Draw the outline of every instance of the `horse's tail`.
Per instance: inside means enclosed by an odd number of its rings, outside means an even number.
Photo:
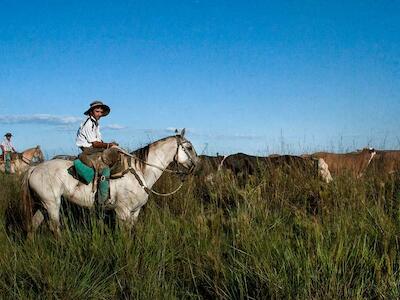
[[[21,210],[23,218],[22,217],[24,231],[25,230],[27,233],[31,232],[32,228],[33,210],[34,203],[34,199],[29,183],[29,179],[31,175],[35,168],[36,167],[32,167],[28,169],[28,170],[25,174],[22,181],[21,192]]]

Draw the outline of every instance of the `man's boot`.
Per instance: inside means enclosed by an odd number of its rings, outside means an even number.
[[[6,153],[4,158],[6,159],[4,160],[5,166],[5,173],[7,174],[11,174],[11,155],[10,153]]]
[[[104,167],[106,168],[103,168],[100,175],[101,175],[98,187],[97,197],[99,205],[103,205],[109,198],[110,186],[109,182],[110,180],[110,168],[108,167]]]

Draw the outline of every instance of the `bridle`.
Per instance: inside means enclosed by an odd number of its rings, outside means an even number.
[[[168,166],[164,168],[154,164],[149,163],[133,154],[131,154],[120,148],[118,148],[120,152],[129,157],[128,164],[128,169],[123,173],[125,174],[129,172],[133,174],[137,180],[140,185],[145,191],[148,194],[152,193],[159,196],[164,196],[164,197],[172,195],[179,191],[183,185],[187,177],[192,174],[196,166],[196,162],[190,153],[184,145],[185,143],[191,143],[180,135],[175,135],[176,140],[177,144],[176,152],[173,159],[174,164],[177,166],[176,170],[170,169],[169,170]],[[169,193],[159,193],[152,189],[147,187],[143,180],[132,166],[132,159],[137,160],[148,166],[153,167],[164,172],[175,174],[180,177],[181,183],[179,187],[173,191]],[[186,172],[179,170],[179,164],[178,160],[179,150],[180,146],[182,148],[192,165],[188,168],[184,166],[187,171]]]
[[[191,164],[190,168],[188,168],[184,167],[189,171],[187,172],[175,171],[175,173],[179,174],[183,173],[184,175],[188,175],[192,174],[196,166],[196,162],[192,157],[190,153],[184,145],[185,144],[190,142],[181,136],[180,135],[176,135],[177,145],[177,149],[174,158],[173,163],[174,161],[176,165],[179,165],[178,160],[179,148],[181,147],[187,156]]]

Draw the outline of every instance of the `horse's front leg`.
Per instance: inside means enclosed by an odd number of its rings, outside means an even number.
[[[130,232],[133,230],[134,226],[137,221],[141,208],[135,209],[137,210],[132,211],[125,209],[121,211],[116,211],[119,227],[122,228],[127,231]]]
[[[141,208],[139,208],[133,212],[132,211],[129,219],[129,224],[131,228],[133,228],[137,221]]]
[[[126,184],[129,188],[125,186],[120,186],[115,188],[116,191],[118,191],[115,197],[115,202],[117,206],[115,210],[119,225],[125,229],[132,230],[134,226],[137,221],[141,208],[145,205],[148,199],[148,196],[139,185],[131,187],[127,184]]]

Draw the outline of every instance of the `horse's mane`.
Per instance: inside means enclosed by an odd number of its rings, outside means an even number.
[[[28,152],[29,151],[33,151],[37,149],[37,147],[30,147],[32,148],[28,148],[22,151],[21,153]]]
[[[145,163],[147,160],[150,149],[152,147],[158,144],[159,143],[176,136],[169,136],[164,138],[163,138],[154,142],[150,143],[143,147],[133,151],[133,152],[129,153],[137,157],[138,159],[135,160],[135,163],[139,168],[142,172],[143,171],[146,165]]]
[[[143,171],[145,167],[145,163],[143,162],[147,161],[148,156],[150,148],[150,144],[142,148],[140,148],[132,152],[131,153],[131,154],[136,156],[138,159],[135,160],[135,164],[138,166],[141,171]]]

